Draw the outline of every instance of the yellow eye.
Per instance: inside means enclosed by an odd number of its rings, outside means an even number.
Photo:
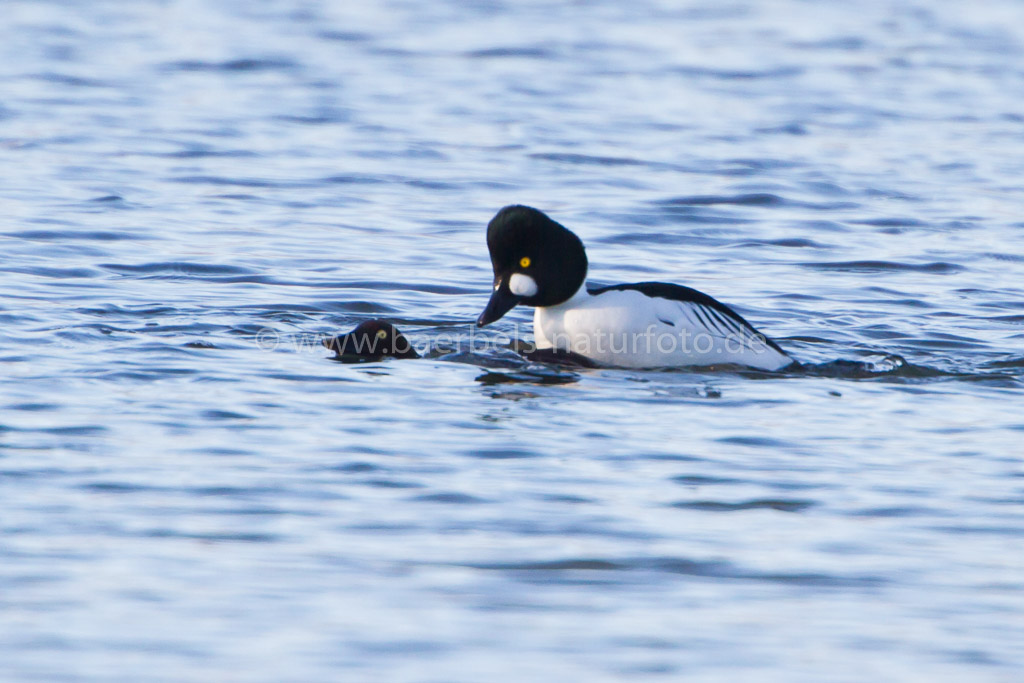
[[[522,268],[526,268],[530,266],[532,260],[528,257],[524,257],[520,260],[519,264]]]
[[[376,332],[376,338],[379,339],[384,339],[387,335],[387,334],[386,330],[381,329]]]

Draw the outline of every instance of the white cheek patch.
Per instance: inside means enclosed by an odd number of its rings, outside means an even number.
[[[538,287],[534,279],[527,275],[520,273],[513,273],[509,280],[509,288],[512,294],[523,297],[531,297],[537,294]]]

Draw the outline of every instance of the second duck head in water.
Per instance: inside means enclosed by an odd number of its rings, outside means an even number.
[[[779,370],[795,363],[777,344],[763,335],[735,311],[708,295],[687,287],[661,282],[622,284],[588,290],[585,286],[588,264],[584,246],[576,235],[535,208],[510,205],[500,210],[488,224],[487,243],[494,273],[493,292],[477,323],[480,327],[498,320],[519,303],[535,307],[534,332],[536,346],[579,354],[601,364],[639,368],[691,366],[738,365],[767,370]]]
[[[370,320],[360,324],[350,332],[323,340],[323,345],[336,353],[335,359],[345,362],[353,362],[376,361],[386,357],[403,358],[420,358],[409,341],[394,325],[382,320]]]

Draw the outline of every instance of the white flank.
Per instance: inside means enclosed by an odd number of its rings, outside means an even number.
[[[792,363],[792,359],[769,346],[760,334],[716,309],[696,303],[647,296],[637,290],[615,290],[592,296],[583,287],[571,299],[557,306],[535,309],[534,336],[538,347],[573,351],[603,364],[623,367],[644,368],[733,364],[768,370],[780,369]]]

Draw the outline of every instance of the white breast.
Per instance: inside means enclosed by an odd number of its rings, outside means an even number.
[[[603,364],[640,368],[734,364],[775,371],[792,363],[792,359],[770,346],[762,335],[731,317],[711,307],[696,303],[647,296],[637,290],[612,290],[592,296],[583,287],[573,298],[561,305],[535,309],[534,334],[538,347],[573,351]]]

